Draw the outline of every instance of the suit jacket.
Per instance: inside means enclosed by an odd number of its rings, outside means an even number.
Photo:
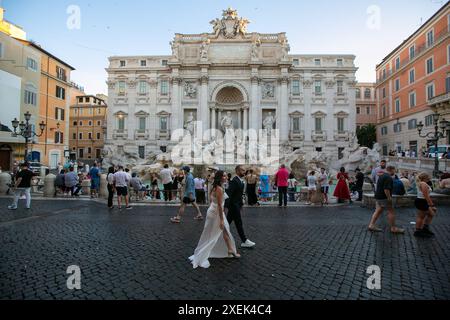
[[[230,210],[240,210],[243,206],[243,201],[242,199],[244,191],[244,182],[243,184],[239,178],[239,177],[236,176],[230,181],[228,189],[226,191],[229,197],[227,201],[227,208]]]

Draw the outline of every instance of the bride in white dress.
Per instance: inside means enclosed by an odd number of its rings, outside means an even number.
[[[210,196],[211,204],[208,210],[204,229],[196,249],[193,256],[188,258],[192,262],[194,269],[199,267],[206,268],[210,268],[209,258],[238,258],[242,257],[237,252],[235,242],[230,230],[229,224],[224,213],[224,205],[225,201],[228,197],[223,188],[222,189],[222,184],[227,181],[228,177],[223,171],[218,171],[215,176],[212,190]]]

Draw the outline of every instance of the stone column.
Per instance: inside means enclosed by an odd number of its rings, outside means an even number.
[[[261,126],[259,119],[259,113],[260,111],[258,105],[259,100],[258,98],[259,80],[260,80],[257,76],[253,76],[251,80],[252,85],[251,86],[251,95],[250,116],[250,128],[255,129],[253,130],[258,130],[262,127]]]
[[[280,111],[280,115],[278,115],[278,120],[277,127],[280,131],[280,141],[288,141],[289,137],[289,128],[288,124],[289,120],[288,109],[288,103],[289,99],[288,94],[288,76],[283,76],[285,77],[280,78],[281,86],[281,92]]]
[[[208,130],[209,128],[208,105],[208,79],[210,79],[206,76],[202,76],[200,79],[201,86],[200,109],[200,117],[198,117],[198,121],[202,121],[203,129],[204,130]]]
[[[180,100],[180,85],[182,81],[183,80],[179,77],[174,77],[172,81],[172,109],[170,130],[172,131],[183,127],[182,123],[183,119]]]
[[[215,106],[213,106],[210,108],[211,116],[211,130],[217,129],[216,128],[216,111]]]
[[[312,118],[311,111],[312,111],[311,106],[312,93],[311,91],[312,85],[312,81],[310,80],[305,80],[303,83],[304,91],[305,113],[304,121],[305,127],[304,125],[305,135],[305,142],[311,142],[312,138],[312,130],[315,130],[315,120],[316,119]]]
[[[333,80],[329,80],[325,82],[326,88],[326,93],[325,98],[326,96],[327,110],[327,114],[325,119],[323,131],[327,131],[327,141],[331,142],[335,141],[334,135],[337,130],[337,119],[335,116],[334,104],[335,94],[337,93],[336,82]]]
[[[108,196],[108,190],[107,188],[108,184],[107,179],[107,175],[105,174],[101,174],[100,183],[100,197],[105,198],[109,197]]]
[[[248,130],[248,111],[249,109],[248,104],[245,104],[243,110],[243,128],[244,130]]]
[[[44,197],[54,197],[55,193],[55,185],[54,185],[56,178],[56,176],[52,174],[48,174],[44,179]]]

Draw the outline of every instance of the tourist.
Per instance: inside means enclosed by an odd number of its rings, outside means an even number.
[[[386,169],[387,164],[386,160],[382,160],[380,163],[380,166],[374,169],[373,170],[371,174],[372,180],[373,184],[374,182],[374,187],[375,187],[378,181],[379,173],[384,174],[384,173]]]
[[[284,163],[276,173],[275,176],[275,184],[278,189],[279,199],[279,205],[280,209],[284,203],[284,207],[287,207],[287,199],[288,201],[287,190],[289,185],[288,182],[289,176],[289,172],[286,168]]]
[[[431,191],[431,187],[427,184],[432,178],[426,173],[422,173],[418,175],[417,180],[418,190],[417,197],[415,201],[415,206],[418,211],[416,221],[416,230],[413,236],[424,238],[434,237],[434,233],[430,230],[430,226],[434,217],[435,217],[437,210],[430,195]]]
[[[246,248],[253,248],[256,244],[248,239],[245,234],[242,221],[241,213],[243,205],[243,196],[245,184],[243,178],[245,175],[245,171],[241,166],[237,166],[235,169],[236,176],[233,179],[229,184],[229,188],[226,190],[228,197],[227,207],[228,211],[227,216],[228,223],[231,225],[234,220],[237,230],[242,242],[241,247]]]
[[[439,188],[434,191],[434,192],[439,194],[450,195],[450,173],[445,173],[441,175],[439,182]]]
[[[254,172],[251,168],[245,178],[246,182],[246,192],[248,200],[248,204],[249,206],[253,206],[258,205],[258,200],[256,192],[257,183],[258,181],[258,177]]]
[[[186,166],[182,168],[185,174],[185,187],[184,196],[177,216],[170,219],[172,223],[177,223],[178,225],[181,221],[181,218],[184,213],[186,206],[190,204],[197,210],[197,216],[193,219],[198,220],[203,220],[203,217],[199,207],[196,202],[195,185],[193,176],[190,172],[190,167]]]
[[[321,187],[321,192],[323,196],[323,203],[326,205],[330,204],[329,203],[328,195],[329,191],[330,183],[328,174],[326,172],[325,168],[321,168],[321,173],[319,179],[319,183]]]
[[[356,185],[356,190],[358,193],[358,199],[355,201],[361,202],[363,199],[363,195],[364,179],[365,179],[364,175],[358,167],[355,171],[356,173],[356,180],[355,187]]]
[[[182,201],[184,192],[185,181],[185,177],[183,172],[184,171],[180,170],[174,180],[178,181],[177,182],[177,191],[178,195],[177,195],[179,200]]]
[[[134,192],[136,193],[138,201],[139,200],[144,200],[145,194],[147,190],[147,189],[143,184],[142,180],[137,176],[137,173],[132,173],[132,177],[130,182],[130,186],[132,187]]]
[[[113,199],[115,191],[114,180],[114,175],[115,171],[113,166],[112,166],[108,168],[107,180],[108,186],[107,184],[108,194],[108,207],[109,209],[113,209]]]
[[[133,209],[132,208],[129,204],[128,185],[130,181],[131,180],[129,175],[125,172],[123,166],[119,165],[118,167],[118,171],[114,174],[114,182],[115,188],[117,192],[118,208],[120,210],[122,210],[122,198],[124,198],[127,210]]]
[[[224,182],[228,179],[227,175],[222,171],[216,171],[214,179],[213,186],[210,197],[211,199],[211,203],[207,213],[206,222],[198,244],[195,250],[194,255],[189,258],[193,265],[194,269],[199,267],[206,268],[210,268],[209,258],[240,258],[241,256],[237,251],[234,239],[230,231],[230,227],[224,212],[224,205],[225,201],[228,197],[222,186]]]
[[[198,204],[203,204],[207,203],[205,201],[205,180],[200,177],[196,177],[194,180],[195,188],[196,199]]]
[[[66,190],[64,190],[68,193],[70,191],[71,196],[78,196],[78,193],[75,193],[77,185],[79,182],[79,178],[78,174],[74,171],[74,167],[70,167],[69,170],[69,171],[65,176],[65,182]]]
[[[308,190],[307,205],[309,205],[313,203],[313,197],[314,197],[317,190],[317,184],[316,186],[317,180],[317,179],[315,176],[315,171],[311,171],[307,176]]]
[[[375,225],[377,221],[384,211],[386,209],[388,212],[388,221],[390,228],[391,233],[396,234],[403,234],[406,230],[396,227],[395,220],[396,219],[394,210],[393,205],[392,193],[393,187],[393,180],[392,176],[395,175],[395,167],[391,166],[387,166],[385,173],[379,172],[380,175],[377,183],[375,195],[376,203],[376,209],[372,217],[368,227],[369,231],[374,232],[381,232],[382,230]]]
[[[296,190],[298,185],[298,181],[295,179],[295,175],[292,173],[290,173],[288,181],[288,187],[289,201],[291,202],[295,202],[296,200]]]
[[[164,197],[166,202],[168,201],[172,201],[172,187],[173,179],[172,172],[169,168],[168,164],[165,164],[163,169],[161,170],[160,175],[161,180],[164,187]]]
[[[62,194],[65,194],[66,189],[65,184],[65,174],[66,172],[63,168],[56,177],[54,185],[55,187],[55,191],[54,196],[56,197],[59,190]]]
[[[350,192],[348,185],[349,178],[347,173],[344,167],[342,167],[337,175],[337,178],[338,182],[336,186],[336,188],[334,192],[334,197],[338,198],[338,203],[344,203],[347,199],[351,205],[352,202]]]
[[[26,198],[26,209],[31,209],[31,180],[35,175],[29,168],[29,162],[24,162],[21,166],[21,170],[17,174],[15,178],[14,190],[14,199],[12,205],[8,206],[8,209],[13,210],[17,210],[19,198],[24,194]]]
[[[152,173],[151,176],[151,193],[152,199],[156,199],[157,197],[157,193],[159,193],[158,180],[158,178],[156,174]]]
[[[89,173],[91,180],[91,198],[95,198],[94,197],[98,198],[98,195],[100,187],[100,182],[101,174],[96,162],[95,162],[93,166],[90,170]]]

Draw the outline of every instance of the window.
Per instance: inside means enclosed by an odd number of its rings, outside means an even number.
[[[427,101],[428,101],[434,98],[434,84],[432,83],[430,84],[428,84],[426,88],[427,88]]]
[[[97,126],[101,126],[101,121],[97,121]]]
[[[142,60],[141,59],[140,64],[142,67],[146,67],[147,65],[147,61],[146,60]]]
[[[384,119],[387,115],[387,110],[385,105],[383,103],[382,108],[382,116]]]
[[[417,127],[417,119],[412,119],[408,121],[408,129],[411,130],[416,129]]]
[[[118,120],[118,130],[120,131],[124,131],[125,127],[125,118],[123,117],[119,117]]]
[[[300,65],[299,60],[300,59],[293,59],[293,65],[295,66],[299,66]]]
[[[450,74],[447,74],[446,81],[446,93],[450,93]]]
[[[292,94],[295,95],[300,95],[300,81],[298,80],[293,80],[292,83]]]
[[[73,133],[73,140],[76,140],[77,136],[76,133]]]
[[[142,159],[146,158],[145,157],[145,146],[139,146],[138,149],[139,157]]]
[[[168,80],[162,80],[161,83],[161,95],[168,95],[169,91],[169,85]]]
[[[101,149],[96,149],[96,158],[99,159],[101,158]]]
[[[83,103],[83,98],[81,97],[79,97],[78,100],[79,103]]]
[[[295,133],[299,133],[300,131],[300,118],[296,117],[294,118],[293,119],[293,132]]]
[[[125,67],[126,65],[126,61],[125,60],[121,60],[120,63],[120,67]]]
[[[27,58],[27,67],[28,69],[36,72],[38,70],[38,66],[36,61],[35,60],[31,58]]]
[[[385,125],[385,127],[382,127],[381,130],[381,135],[387,135],[388,133],[388,129]]]
[[[140,117],[139,120],[139,131],[145,131],[146,129],[146,118],[144,117]]]
[[[383,98],[386,98],[386,88],[383,88],[382,90],[382,94]]]
[[[65,119],[65,110],[61,108],[55,108],[55,119],[58,120],[64,121]]]
[[[411,69],[409,73],[409,83],[411,84],[415,82],[415,69]]]
[[[100,140],[101,138],[101,134],[99,133],[97,133],[97,140]]]
[[[88,152],[86,153],[91,154],[92,150],[92,148],[90,147],[88,147]]]
[[[400,57],[397,57],[395,60],[395,69],[398,70],[400,69]]]
[[[427,47],[429,47],[433,45],[434,43],[434,32],[435,31],[431,30],[427,33]]]
[[[344,118],[338,118],[337,121],[338,132],[341,133],[345,132],[344,123]]]
[[[82,158],[80,159],[84,158],[84,150],[85,149],[81,148],[79,150],[79,158]]]
[[[168,64],[168,60],[162,60],[161,64],[163,65],[161,66],[167,66]]]
[[[342,95],[344,94],[344,90],[343,88],[344,82],[342,80],[338,80],[337,83],[337,93],[338,95]]]
[[[147,92],[147,82],[145,81],[139,81],[139,94],[145,95]]]
[[[92,134],[90,131],[88,134],[88,139],[91,140],[92,140]]]
[[[321,59],[314,59],[314,62],[315,66],[321,66]]]
[[[77,126],[77,121],[74,121],[73,124],[73,126]]]
[[[383,151],[383,156],[387,156],[388,154],[388,146],[387,145],[383,145],[382,149]]]
[[[400,108],[400,100],[399,98],[395,100],[395,112],[398,113],[401,111]]]
[[[426,62],[426,68],[427,74],[429,74],[433,72],[434,71],[434,67],[433,58],[429,58]]]
[[[168,129],[167,123],[168,125],[167,117],[161,117],[160,120],[160,130],[163,131],[167,131]]]
[[[337,59],[337,66],[342,67],[343,65],[343,59]]]
[[[63,133],[58,131],[56,131],[55,134],[55,144],[63,144],[64,142],[63,137]]]
[[[394,127],[394,132],[397,133],[401,132],[401,125],[400,123],[396,123],[395,125],[394,123],[393,129]]]
[[[410,60],[414,59],[415,55],[415,45],[414,45],[410,47],[409,50],[409,58]]]
[[[118,86],[119,94],[125,94],[126,89],[126,85],[125,81],[119,81]]]
[[[356,98],[359,99],[361,98],[361,90],[358,88],[356,88]]]
[[[320,80],[316,80],[314,83],[315,90],[315,94],[317,95],[321,95],[322,93],[322,82]]]
[[[400,80],[399,78],[395,80],[395,91],[399,91],[400,89]]]
[[[366,90],[365,88],[365,94],[364,92],[365,99],[371,99],[371,90],[367,88]]]
[[[383,79],[386,79],[386,69],[383,69]]]
[[[63,81],[66,81],[67,79],[66,75],[66,71],[64,69],[57,66],[56,65],[56,70],[57,78]]]
[[[36,106],[37,104],[37,95],[36,93],[31,91],[25,90],[24,95],[24,103],[30,105]]]
[[[356,113],[359,114],[361,114],[360,107],[357,107],[356,109]]]
[[[92,126],[92,121],[89,121],[88,124],[88,126]]]
[[[315,118],[315,131],[318,132],[322,132],[322,118]]]
[[[83,133],[79,133],[79,140],[83,140]]]
[[[57,86],[56,87],[56,97],[60,99],[65,100],[65,89],[61,87]]]
[[[433,115],[429,115],[425,117],[425,126],[432,126],[434,123],[434,117]]]
[[[371,114],[371,110],[370,107],[366,107],[366,114],[369,115]]]
[[[412,108],[416,106],[416,94],[415,92],[411,92],[409,95],[409,107]]]
[[[86,97],[85,100],[85,102],[90,103],[90,97]]]
[[[83,122],[81,120],[79,123],[79,126],[83,126]]]

